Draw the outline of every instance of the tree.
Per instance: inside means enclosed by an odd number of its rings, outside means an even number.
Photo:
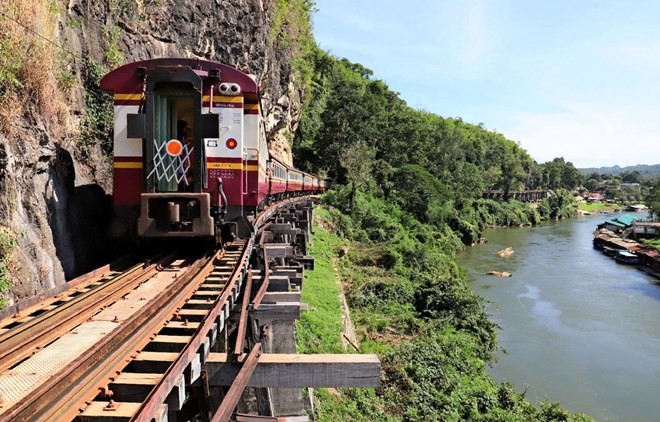
[[[560,219],[572,217],[576,211],[576,205],[575,200],[571,193],[565,189],[558,189],[546,200],[549,207],[549,217],[553,219]]]
[[[660,219],[660,178],[655,181],[655,182],[650,189],[646,195],[644,199],[645,204],[649,207],[650,214],[656,219]]]
[[[524,168],[521,153],[522,151],[516,144],[510,143],[514,145],[506,145],[504,157],[501,165],[502,173],[501,185],[504,192],[505,197],[508,197],[510,191],[520,189],[523,185],[527,177],[527,173]]]
[[[622,172],[621,177],[623,182],[628,183],[640,183],[640,172],[636,170],[631,172],[630,171],[626,171]]]
[[[593,192],[594,191],[598,188],[599,184],[599,181],[595,179],[591,178],[585,182],[584,186],[589,192]]]
[[[566,162],[562,172],[562,176],[561,187],[566,188],[564,189],[572,190],[580,186],[584,183],[584,177],[571,162]]]
[[[351,210],[355,204],[355,197],[358,189],[364,190],[372,179],[372,172],[375,153],[375,149],[369,146],[364,142],[359,141],[354,143],[352,147],[348,148],[341,152],[339,160],[342,167],[346,170],[346,174],[351,184],[350,201]]]
[[[394,180],[395,188],[390,194],[390,198],[403,209],[411,213],[419,220],[423,222],[430,222],[432,214],[436,214],[444,209],[443,204],[451,202],[451,195],[445,186],[434,176],[422,167],[415,165],[406,164],[402,166],[396,174]],[[434,215],[434,220],[444,220],[446,216],[438,215]]]

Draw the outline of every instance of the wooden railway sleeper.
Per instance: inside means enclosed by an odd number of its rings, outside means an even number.
[[[98,385],[103,384],[109,374],[115,372],[116,368],[125,366],[126,351],[139,350],[149,341],[150,333],[158,331],[162,323],[191,291],[191,285],[186,282],[202,274],[204,261],[200,261],[186,270],[187,277],[180,277],[181,289],[167,289],[161,292],[140,312],[125,320],[122,325],[124,329],[107,336],[92,349],[88,351],[34,391],[29,398],[24,399],[0,416],[1,419],[8,418],[12,420],[32,420],[36,418],[43,420],[55,420],[72,419],[75,415],[76,404],[88,401],[96,396]],[[78,385],[77,389],[71,389],[69,385]]]

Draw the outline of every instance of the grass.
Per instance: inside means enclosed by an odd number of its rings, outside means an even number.
[[[6,306],[7,302],[5,297],[3,297],[4,293],[8,290],[11,285],[10,271],[11,263],[11,256],[17,240],[16,235],[3,228],[0,228],[0,309],[2,309]]]
[[[341,266],[337,252],[346,242],[334,234],[330,233],[327,227],[320,227],[319,221],[325,226],[329,220],[329,214],[326,210],[317,208],[315,212],[315,229],[311,238],[310,253],[315,259],[315,269],[306,272],[301,301],[309,305],[309,310],[303,311],[296,327],[296,339],[299,353],[347,353],[342,343],[343,319],[339,296],[342,289],[335,266]],[[343,420],[364,421],[373,420],[373,411],[386,416],[385,409],[371,409],[366,415],[361,406],[366,402],[381,403],[377,400],[355,400],[359,397],[376,397],[375,389],[347,389],[319,388],[314,390],[315,398],[315,421],[332,421]]]
[[[343,243],[340,238],[322,229],[315,223],[315,232],[311,238],[310,253],[315,259],[315,270],[305,272],[305,279],[302,291],[302,302],[308,305],[308,310],[302,312],[301,317],[297,324],[296,332],[298,353],[346,353],[341,340],[343,329],[342,314],[339,296],[341,292],[341,287],[337,280],[336,274],[333,266],[338,249]],[[327,214],[326,210],[319,209],[315,211],[318,219],[323,220]]]
[[[620,204],[598,203],[579,203],[578,208],[583,211],[592,212],[599,212],[603,211],[607,212],[611,212],[616,209],[622,210],[626,207]]]
[[[640,242],[646,245],[648,245],[660,250],[660,238],[655,238],[657,239],[641,239]]]
[[[69,67],[67,61],[70,57],[63,55],[55,44],[58,16],[61,11],[54,6],[52,1],[40,0],[33,1],[23,0],[9,0],[3,10],[7,15],[0,17],[0,130],[11,135],[18,134],[18,128],[15,124],[16,119],[31,106],[36,106],[49,125],[50,131],[57,137],[63,134],[68,116],[68,106],[60,90],[60,84],[71,85],[71,80],[61,71]]]

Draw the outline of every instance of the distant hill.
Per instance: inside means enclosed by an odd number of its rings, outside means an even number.
[[[640,175],[651,175],[660,176],[660,164],[649,165],[643,164],[632,166],[621,167],[617,165],[609,167],[591,168],[579,168],[578,170],[582,173],[586,175],[590,174],[595,172],[601,174],[608,174],[617,175],[624,172],[628,172],[639,171]]]

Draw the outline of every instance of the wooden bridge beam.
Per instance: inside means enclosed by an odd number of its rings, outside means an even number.
[[[376,354],[320,354],[316,355],[294,354],[266,354],[260,356],[255,370],[247,384],[248,387],[296,388],[311,387],[347,387],[352,388],[375,387],[379,386],[380,372],[380,362]],[[208,375],[210,386],[228,386],[235,378],[240,366],[228,362],[227,354],[221,353],[210,353],[205,365]]]

